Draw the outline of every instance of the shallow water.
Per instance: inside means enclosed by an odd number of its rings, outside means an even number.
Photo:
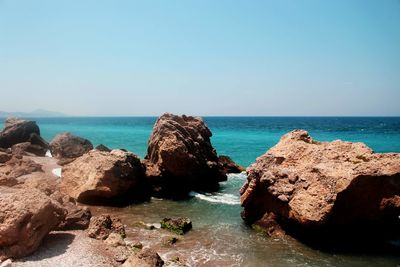
[[[268,238],[248,228],[240,218],[239,190],[246,178],[243,174],[230,175],[228,181],[221,184],[221,190],[214,194],[205,195],[193,192],[190,199],[183,201],[176,201],[153,199],[149,202],[122,208],[97,208],[96,212],[107,212],[120,216],[127,225],[140,221],[148,223],[158,223],[162,218],[183,216],[192,218],[194,229],[184,236],[173,248],[159,248],[160,253],[166,258],[178,255],[187,260],[191,265],[200,266],[394,266],[400,265],[400,257],[384,253],[374,255],[349,253],[345,254],[325,253],[308,247],[290,238],[283,240]],[[247,166],[276,143],[284,133],[294,129],[306,129],[316,140],[329,141],[337,139],[365,142],[377,152],[400,152],[400,118],[313,118],[265,117],[210,117],[204,118],[213,133],[212,142],[219,154],[229,155],[241,165]],[[97,145],[101,143],[113,148],[125,148],[134,152],[143,158],[146,153],[147,141],[156,117],[139,118],[42,118],[36,119],[41,129],[42,135],[49,141],[58,133],[68,131],[87,138]],[[151,237],[156,244],[158,236],[154,236],[146,230],[130,233],[132,238]]]
[[[388,255],[348,254],[337,254],[325,253],[312,249],[289,237],[282,239],[269,238],[253,230],[244,224],[239,216],[241,209],[240,204],[220,203],[214,201],[208,201],[201,198],[194,197],[188,200],[180,201],[163,200],[154,198],[143,204],[137,204],[123,208],[116,208],[102,207],[95,211],[101,213],[106,212],[120,217],[128,226],[140,221],[157,225],[163,217],[189,217],[193,222],[193,230],[184,235],[174,246],[165,248],[161,246],[157,249],[163,257],[168,259],[177,256],[185,260],[191,266],[291,266],[395,266],[400,263],[400,256]],[[222,191],[216,195],[223,202],[230,202],[231,196],[223,198],[224,194],[235,195],[245,178],[245,174],[230,174],[227,182],[222,183]],[[138,240],[149,239],[148,230],[142,230],[141,234],[134,231],[133,236],[137,236]],[[153,238],[147,245],[153,246],[160,243],[163,236]]]

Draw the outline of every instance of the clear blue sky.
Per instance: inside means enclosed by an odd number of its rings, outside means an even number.
[[[347,0],[323,1],[315,0],[269,1],[221,0],[175,1],[171,0],[149,1],[83,1],[0,0],[0,111],[29,111],[40,108],[62,112],[73,115],[158,115],[166,111],[200,115],[400,115],[400,0]]]

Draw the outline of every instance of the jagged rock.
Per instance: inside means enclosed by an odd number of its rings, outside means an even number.
[[[115,233],[119,235],[123,238],[125,238],[126,234],[125,232],[125,228],[119,219],[115,218],[112,218],[108,215],[101,215],[97,216],[93,216],[90,220],[90,222],[88,230],[88,236],[92,238],[103,240],[107,239],[108,237],[111,233]]]
[[[144,179],[144,171],[139,159],[133,154],[129,152],[124,152],[120,150],[115,150],[108,152],[93,150],[78,158],[63,168],[63,177],[60,188],[62,192],[67,194],[80,202],[94,202],[110,200],[110,199],[123,197],[137,186],[141,185]]]
[[[30,141],[31,134],[36,134],[40,137],[40,130],[35,121],[22,120],[15,118],[7,118],[5,122],[5,127],[0,133],[0,147],[4,148],[8,148],[16,144]]]
[[[0,151],[0,164],[5,163],[11,159],[12,158],[12,154],[10,153],[8,153]]]
[[[226,175],[219,169],[217,153],[210,143],[211,132],[200,117],[180,116],[166,113],[157,119],[148,143],[148,150],[145,163],[146,167],[146,174],[153,182],[155,191],[170,195],[182,193],[185,194],[193,189],[211,191],[216,190],[220,181],[226,180]]]
[[[29,141],[16,144],[15,144],[11,147],[12,153],[16,155],[20,155],[39,156],[44,157],[49,148],[49,146],[47,142],[38,135],[36,133],[32,133],[30,136]]]
[[[89,208],[85,207],[78,206],[74,199],[66,195],[65,195],[58,191],[55,191],[50,197],[60,203],[66,210],[67,214],[65,218],[62,223],[60,223],[57,229],[60,230],[80,230],[87,229],[89,225],[91,217],[91,212]]]
[[[280,223],[290,230],[305,233],[310,236],[315,233],[317,238],[323,239],[322,233],[334,235],[350,235],[357,232],[361,232],[370,236],[386,230],[394,234],[394,229],[400,229],[398,216],[400,212],[400,154],[392,153],[381,154],[375,153],[363,143],[354,143],[341,141],[325,142],[319,142],[312,139],[306,131],[296,130],[283,136],[278,144],[272,148],[247,169],[248,178],[241,190],[241,202],[244,209],[242,217],[250,223],[257,221],[267,213],[274,213]]]
[[[83,155],[89,151],[93,149],[93,145],[89,140],[76,136],[75,136],[70,133],[63,133],[58,135],[51,141],[50,146],[51,153],[53,157],[60,159],[71,159],[79,157]]]
[[[231,173],[240,173],[246,170],[242,167],[236,164],[229,156],[222,155],[218,157],[218,164],[220,165],[220,169],[226,174]]]
[[[186,233],[188,231],[192,229],[192,223],[190,219],[188,218],[174,218],[176,219],[169,218],[165,218],[159,223],[161,224],[161,228],[166,229],[175,233],[182,235]]]
[[[17,258],[29,255],[38,248],[43,238],[61,222],[65,216],[65,210],[56,202],[38,190],[34,189],[20,189],[5,187],[0,187],[0,219],[1,223],[0,228],[0,260],[11,258]]]
[[[154,250],[150,249],[143,249],[143,250],[137,253],[133,253],[125,262],[122,266],[123,267],[138,267],[136,266],[145,267],[161,267],[164,265],[164,261],[161,258]]]
[[[0,186],[12,186],[17,184],[18,182],[16,178],[25,175],[35,172],[43,172],[41,165],[36,163],[33,160],[23,157],[20,158],[15,156],[9,160],[5,163],[0,164]]]

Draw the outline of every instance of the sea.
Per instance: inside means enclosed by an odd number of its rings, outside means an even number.
[[[165,258],[179,256],[190,266],[317,266],[400,266],[400,255],[389,251],[330,252],[309,247],[290,237],[280,239],[268,237],[253,230],[244,223],[240,216],[241,208],[239,198],[239,191],[247,176],[243,174],[230,174],[227,181],[222,183],[220,191],[210,194],[192,192],[188,200],[176,201],[152,198],[149,202],[135,204],[125,207],[98,207],[98,212],[107,212],[120,217],[127,226],[141,220],[146,223],[157,224],[163,217],[189,217],[193,223],[193,229],[183,237],[171,248],[160,248],[160,255]],[[213,134],[211,140],[219,155],[227,155],[240,165],[247,167],[278,142],[282,135],[294,129],[306,129],[315,140],[324,141],[342,140],[365,143],[376,152],[400,152],[400,117],[203,117]],[[95,145],[103,144],[111,148],[123,148],[133,152],[142,158],[146,155],[147,145],[156,117],[62,117],[60,118],[35,118],[41,130],[41,135],[50,142],[57,133],[69,132],[88,139]]]

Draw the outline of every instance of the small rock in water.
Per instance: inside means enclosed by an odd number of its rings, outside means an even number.
[[[161,228],[166,229],[173,232],[178,234],[181,235],[185,234],[187,232],[192,229],[192,223],[190,219],[188,218],[179,218],[173,219],[169,218],[165,218],[160,222],[161,224]]]

